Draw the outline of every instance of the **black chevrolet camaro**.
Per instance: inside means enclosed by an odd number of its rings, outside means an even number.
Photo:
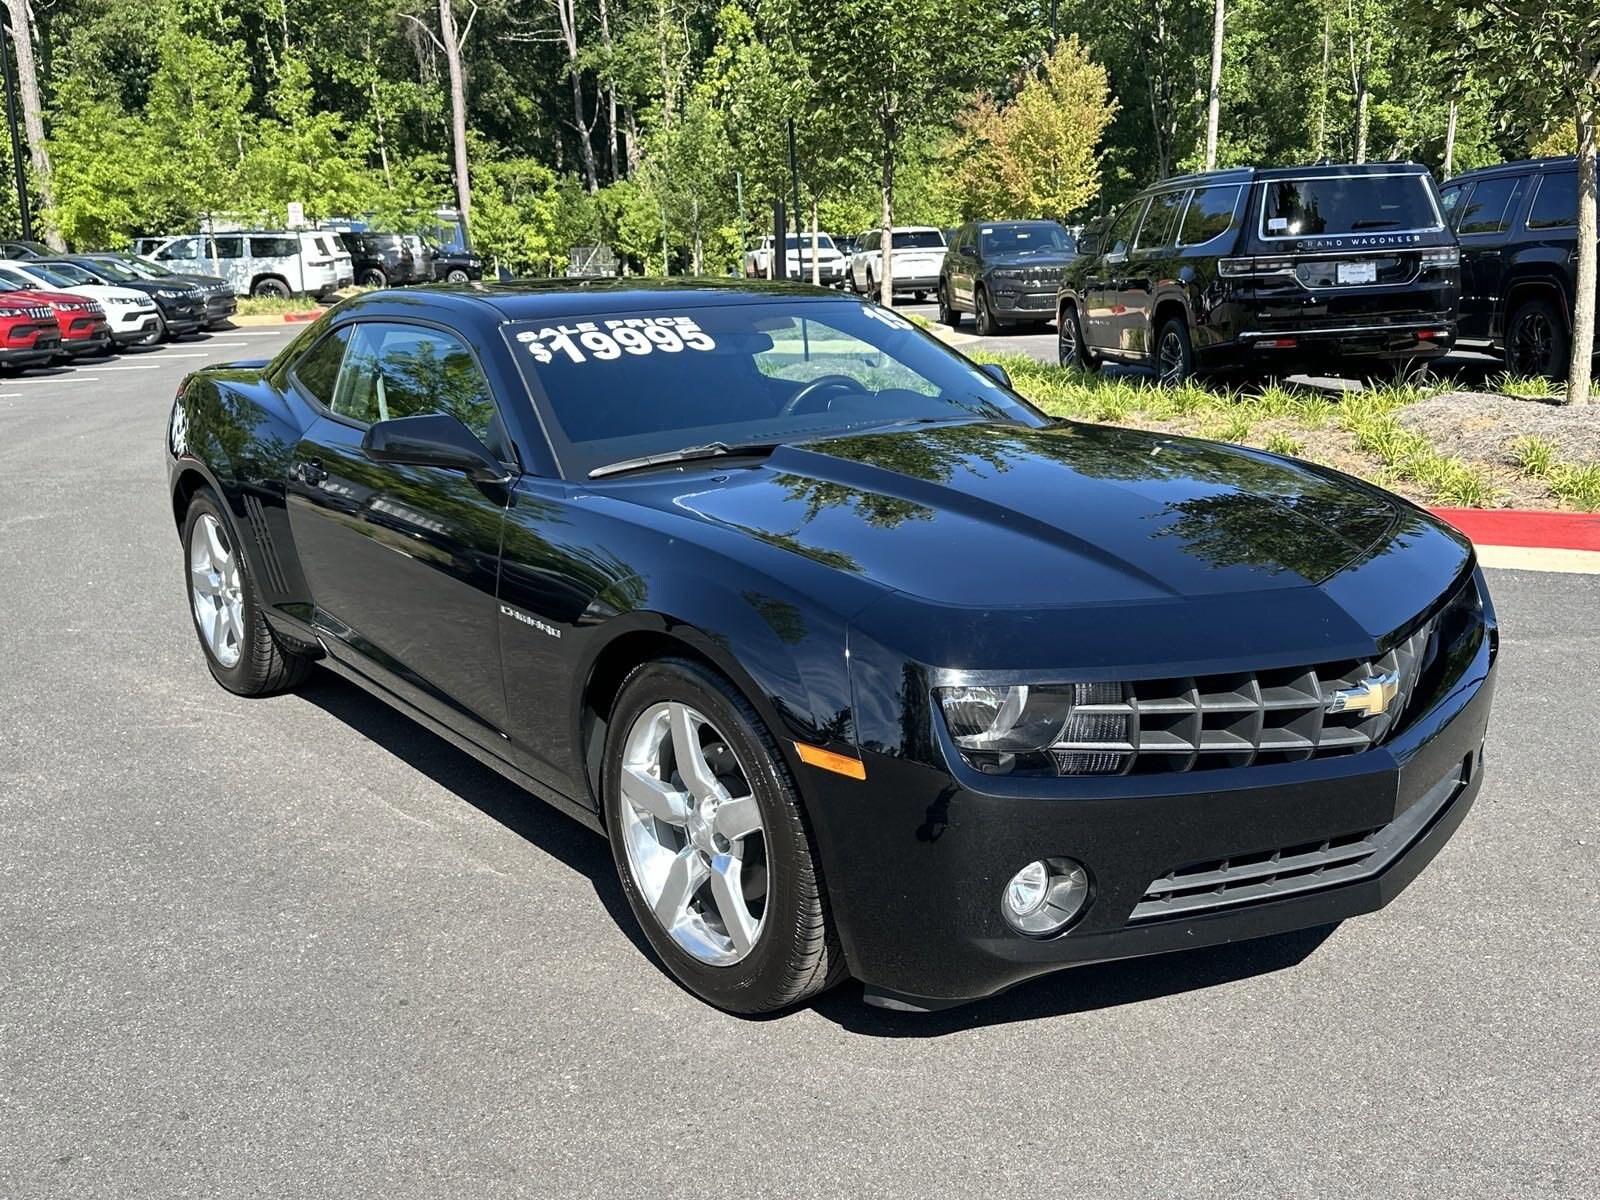
[[[794,284],[613,282],[372,293],[334,306],[275,358],[203,369],[181,387],[169,428],[170,489],[199,643],[218,682],[245,696],[291,688],[319,661],[609,837],[624,891],[648,938],[675,977],[710,1003],[745,1013],[798,1004],[850,974],[874,1003],[921,1010],[977,998],[1053,969],[1326,925],[1385,905],[1457,829],[1479,788],[1498,640],[1493,610],[1468,542],[1408,502],[1322,467],[1234,446],[1048,419],[1013,393],[1000,370],[978,368],[886,308]]]

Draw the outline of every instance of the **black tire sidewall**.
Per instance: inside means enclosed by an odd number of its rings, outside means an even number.
[[[1570,361],[1570,333],[1565,327],[1561,314],[1548,299],[1538,298],[1522,302],[1516,308],[1508,325],[1506,341],[1508,370],[1525,370],[1512,361],[1518,328],[1525,317],[1535,314],[1542,315],[1548,323],[1552,338],[1552,361],[1547,368],[1537,369],[1532,373],[1554,380],[1565,378]]]
[[[458,268],[447,271],[446,281],[458,285],[466,283],[470,281],[470,277],[467,271]]]
[[[1161,325],[1157,334],[1155,363],[1157,371],[1158,381],[1176,385],[1180,385],[1193,377],[1194,370],[1192,344],[1188,329],[1187,321],[1181,317],[1170,317]],[[1181,371],[1177,378],[1169,380],[1162,377],[1160,353],[1161,347],[1170,331],[1176,332],[1183,350],[1183,357]]]
[[[207,665],[215,679],[230,691],[246,695],[253,690],[254,657],[252,652],[261,618],[256,594],[255,583],[235,527],[219,497],[209,488],[202,488],[193,498],[186,513],[182,543],[186,603],[192,627]],[[217,519],[240,566],[243,625],[239,660],[231,667],[224,667],[213,655],[197,622],[189,579],[192,539],[201,514],[209,514]]]
[[[636,670],[621,689],[608,724],[602,788],[605,821],[621,886],[640,928],[671,974],[693,992],[714,1005],[737,1012],[759,1012],[773,1007],[763,996],[784,985],[793,953],[794,916],[806,901],[800,891],[801,857],[810,853],[802,835],[797,845],[793,834],[799,825],[786,810],[799,804],[785,765],[777,757],[771,737],[754,728],[730,696],[731,686],[707,668],[686,660],[668,659],[647,663]],[[744,769],[761,811],[767,852],[768,892],[761,932],[750,954],[738,963],[721,967],[703,963],[683,950],[661,926],[633,880],[621,834],[622,822],[620,783],[622,747],[635,720],[648,706],[668,700],[684,702],[706,716],[726,737]]]

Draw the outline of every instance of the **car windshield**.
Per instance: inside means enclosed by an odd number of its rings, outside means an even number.
[[[112,279],[130,281],[139,280],[139,276],[129,268],[117,261],[104,259],[95,259],[90,269],[99,274]]]
[[[915,423],[999,420],[1039,426],[1048,420],[1000,386],[996,380],[889,310],[848,300],[807,300],[707,305],[668,293],[651,310],[572,316],[512,324],[504,327],[569,479],[611,463],[713,443],[786,442]]]
[[[29,274],[56,287],[72,287],[77,286],[79,281],[75,280],[52,266],[36,263],[30,263],[27,268]]]
[[[1262,219],[1262,233],[1267,237],[1287,238],[1383,231],[1435,229],[1441,224],[1425,179],[1421,174],[1360,175],[1267,181],[1264,185],[1266,196]]]
[[[986,255],[1023,255],[1040,252],[1073,253],[1076,247],[1071,235],[1061,226],[1052,222],[980,226],[981,251]]]
[[[892,236],[892,249],[942,249],[946,246],[943,236],[938,230],[923,230],[905,231],[895,230]]]
[[[98,276],[84,268],[72,263],[53,262],[48,264],[51,269],[76,283],[96,284],[102,282]]]
[[[125,257],[115,260],[120,264],[126,267],[140,277],[147,279],[156,279],[174,277],[176,273],[139,257]]]

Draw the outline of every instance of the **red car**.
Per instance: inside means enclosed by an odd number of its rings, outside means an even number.
[[[58,354],[72,357],[109,351],[112,346],[112,338],[104,309],[99,302],[85,295],[32,288],[24,289],[8,284],[0,284],[0,306],[10,308],[20,304],[36,305],[42,303],[50,309],[58,325],[59,339]]]
[[[0,366],[7,369],[24,368],[45,364],[63,352],[62,328],[48,297],[62,293],[43,293],[7,286],[0,286]],[[81,302],[82,297],[72,297],[73,303]]]

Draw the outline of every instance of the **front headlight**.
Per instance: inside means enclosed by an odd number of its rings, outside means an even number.
[[[963,686],[938,688],[936,694],[952,739],[970,764],[988,773],[1009,773],[1015,770],[1042,770],[1065,775],[1119,774],[1126,765],[1129,731],[1121,682],[1104,682],[1040,685]]]
[[[13,308],[5,307],[0,309],[0,317],[18,317],[27,315],[27,310],[18,308]]]
[[[137,304],[141,301],[128,297],[106,297],[103,301],[104,304],[111,306]]]

